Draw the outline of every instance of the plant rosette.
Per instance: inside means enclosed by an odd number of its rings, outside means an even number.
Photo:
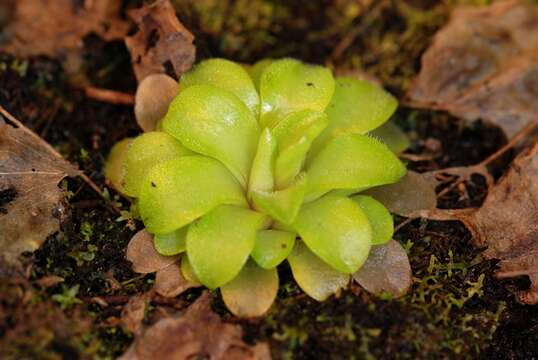
[[[393,239],[393,218],[384,205],[373,197],[359,193],[372,188],[398,182],[406,173],[406,168],[391,149],[405,148],[407,139],[391,122],[380,128],[391,116],[397,107],[396,99],[381,88],[366,81],[345,77],[334,78],[329,69],[287,58],[278,60],[263,60],[249,67],[222,59],[210,59],[202,62],[181,77],[179,85],[166,75],[153,75],[143,80],[137,90],[135,110],[137,121],[146,132],[136,138],[123,140],[114,146],[106,166],[107,179],[121,192],[130,197],[145,227],[145,238],[153,239],[153,256],[161,257],[162,268],[176,262],[174,275],[189,284],[181,289],[200,284],[210,289],[219,289],[226,306],[237,316],[259,316],[267,311],[275,299],[279,284],[277,266],[287,260],[298,286],[312,298],[322,301],[347,286],[352,276],[359,282],[368,283],[369,275],[383,277],[384,285],[363,286],[377,292],[387,291],[397,297],[407,289],[393,289],[385,273],[392,263],[390,255],[401,260],[395,271],[410,278],[409,264],[404,249]]]

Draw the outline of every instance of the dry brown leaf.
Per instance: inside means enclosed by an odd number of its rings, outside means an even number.
[[[190,69],[195,59],[194,37],[178,20],[173,5],[167,0],[159,0],[150,6],[146,5],[141,8],[129,11],[129,15],[137,24],[140,30],[134,35],[124,39],[130,52],[135,75],[140,83],[146,76],[155,73],[165,73],[167,69],[173,70],[177,77]]]
[[[9,116],[9,124],[0,117],[0,253],[9,263],[14,263],[18,255],[24,251],[33,251],[51,234],[59,229],[59,217],[64,213],[64,208],[61,202],[64,196],[63,192],[57,185],[65,176],[75,176],[80,174],[76,168],[65,160],[47,143],[17,120]],[[5,117],[9,115],[4,109],[0,107],[0,111]]]
[[[16,0],[15,5],[15,13],[12,20],[4,30],[1,39],[5,39],[4,43],[0,43],[1,50],[23,57],[37,55],[46,55],[62,59],[68,71],[73,72],[78,70],[82,61],[80,52],[83,46],[83,37],[90,33],[95,33],[108,41],[116,39],[122,39],[127,33],[129,25],[118,17],[122,1],[112,0],[86,0],[82,1],[64,0]]]
[[[396,240],[392,240],[386,244],[373,246],[366,262],[353,276],[354,280],[356,281],[369,292],[375,294],[389,293],[392,297],[398,297],[404,295],[408,290],[412,284],[412,275],[411,268],[407,254],[404,248]]]
[[[178,263],[174,263],[160,270],[156,273],[155,283],[153,289],[160,295],[167,297],[174,297],[193,287],[200,287],[200,284],[193,283],[185,279],[181,273],[180,267]]]
[[[161,319],[154,324],[142,330],[141,334],[135,338],[135,341],[128,350],[120,359],[125,360],[164,359],[177,360],[190,359],[204,356],[213,360],[226,359],[271,359],[267,345],[250,346],[242,341],[242,332],[240,326],[225,323],[221,321],[220,317],[211,310],[210,305],[211,298],[205,291],[200,298],[186,310],[185,314]]]
[[[423,56],[421,72],[415,81],[408,94],[412,104],[423,107],[447,110],[457,116],[470,120],[481,118],[492,122],[503,128],[507,135],[511,136],[521,129],[529,122],[536,121],[538,88],[538,5],[531,5],[522,1],[511,0],[496,2],[488,7],[460,7],[455,10],[449,23],[436,34],[432,45]]]
[[[126,252],[126,259],[132,263],[133,267],[133,271],[140,273],[150,273],[158,271],[165,268],[173,263],[177,262],[180,259],[176,256],[164,256],[158,253],[155,248],[153,242],[153,236],[144,230],[141,230],[135,234],[128,244]]]
[[[146,292],[148,293],[139,294],[132,297],[129,300],[122,310],[121,320],[124,326],[130,331],[134,333],[139,333],[142,329],[142,322],[144,319],[146,312],[146,307],[150,300],[151,296],[151,292]]]
[[[491,191],[480,209],[468,216],[460,216],[460,218],[474,234],[474,240],[478,246],[488,246],[484,256],[491,258],[501,259],[500,268],[497,275],[502,278],[528,275],[533,283],[528,291],[517,294],[521,302],[532,304],[538,303],[538,142],[531,150],[519,155],[514,161],[510,170]]]

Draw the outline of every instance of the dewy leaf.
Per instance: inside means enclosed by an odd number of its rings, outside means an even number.
[[[270,129],[265,128],[260,135],[258,146],[255,157],[253,161],[252,167],[249,180],[249,185],[248,189],[250,198],[251,191],[260,191],[269,192],[274,190],[274,166],[277,148],[277,144],[276,140],[272,134]]]
[[[276,269],[263,269],[259,267],[252,261],[248,261],[238,275],[230,282],[221,287],[221,293],[223,300],[227,307],[234,315],[242,317],[257,317],[265,314],[272,304],[276,297],[279,285],[278,275]]]
[[[372,240],[372,229],[367,217],[358,205],[348,198],[327,195],[302,207],[293,225],[302,239],[309,249],[324,261],[338,271],[349,274],[355,272],[367,259]]]
[[[408,257],[406,251],[397,241],[392,240],[387,243],[382,245],[373,246],[367,261],[353,276],[354,280],[369,292],[378,295],[385,293],[389,293],[392,297],[399,297],[403,295],[408,291],[412,284],[412,273]]]
[[[297,241],[293,250],[288,259],[294,278],[302,290],[311,297],[318,301],[325,301],[329,296],[346,287],[349,281],[349,275],[339,272],[335,270],[320,259],[307,248],[301,241]]]
[[[166,234],[176,230],[202,216],[220,204],[232,204],[246,206],[246,201],[241,187],[228,170],[218,161],[204,156],[194,155],[180,157],[154,166],[146,176],[141,189],[138,207],[143,221],[149,232],[156,234]]]
[[[370,136],[378,139],[388,146],[390,150],[397,154],[402,152],[407,149],[410,145],[410,141],[406,134],[392,121],[388,121],[379,127],[370,132],[369,131]]]
[[[331,71],[321,66],[305,64],[293,59],[283,59],[274,61],[266,67],[261,76],[260,85],[261,111],[260,124],[264,127],[274,127],[283,116],[292,112],[307,109],[323,112],[329,103],[334,91],[334,80]]]
[[[186,235],[188,230],[188,226],[184,226],[177,230],[167,234],[155,235],[154,238],[154,244],[155,248],[159,253],[163,255],[168,256],[176,255],[186,250]]]
[[[355,79],[347,77],[341,77],[336,79],[335,89],[331,101],[326,110],[329,120],[329,124],[322,134],[317,138],[312,146],[313,156],[322,149],[325,144],[335,137],[345,133],[364,134],[378,127],[387,120],[393,114],[397,107],[397,100],[390,94],[380,87],[367,81]]]
[[[132,237],[127,247],[126,254],[126,259],[130,261],[133,265],[133,271],[140,273],[151,273],[163,269],[178,260],[178,256],[164,256],[158,253],[154,247],[153,236],[144,230],[141,230]]]
[[[111,183],[117,191],[124,192],[124,177],[125,173],[124,168],[124,163],[127,152],[131,143],[133,139],[131,138],[127,138],[120,141],[113,146],[107,158],[104,171],[106,179]]]
[[[271,192],[254,192],[251,194],[254,207],[264,213],[268,214],[274,219],[285,224],[291,224],[296,217],[303,202],[307,183],[306,177],[303,173],[298,176],[294,184],[287,188],[282,190]]]
[[[245,359],[270,360],[269,351],[265,343],[260,343],[255,346],[247,345],[242,339],[242,333],[241,326],[223,322],[219,316],[211,310],[211,296],[205,291],[184,313],[163,317],[154,324],[146,327],[135,336],[135,341],[127,351],[118,359],[123,360],[172,359],[196,359],[204,357],[210,359]]]
[[[4,257],[9,262],[15,262],[17,257],[21,252],[34,250],[52,233],[59,229],[59,223],[58,216],[62,215],[63,207],[60,203],[63,198],[63,193],[57,185],[66,176],[75,176],[80,173],[76,168],[65,160],[47,143],[11,116],[0,106],[1,113],[8,118],[14,126],[7,124],[0,116],[0,257]]]
[[[253,115],[257,117],[259,113],[260,102],[259,97],[253,82],[247,71],[241,65],[225,59],[213,58],[204,61],[197,65],[190,71],[184,74],[181,78],[181,87],[184,89],[194,85],[199,85],[208,84],[229,91],[235,95],[249,108]]]
[[[179,85],[177,81],[171,77],[165,74],[151,74],[144,78],[138,86],[135,98],[135,106],[134,111],[137,122],[144,132],[154,131],[157,127],[158,123],[164,118],[172,101],[177,95],[179,91]]]
[[[371,188],[364,193],[373,197],[379,201],[391,212],[403,216],[409,216],[418,211],[435,209],[437,204],[437,199],[433,182],[427,179],[424,174],[417,173],[409,170],[406,175],[399,181],[393,184]]]
[[[192,152],[184,147],[177,139],[163,132],[150,132],[141,135],[133,140],[125,156],[125,160],[123,165],[125,173],[123,183],[123,192],[129,196],[138,197],[142,186],[144,182],[145,177],[154,166],[162,162],[182,156],[192,154]]]
[[[243,208],[223,205],[216,208],[197,221],[190,225],[187,237],[187,252],[190,263],[198,279],[208,288],[215,289],[232,280],[239,272],[247,260],[254,246],[257,232],[265,225],[266,217],[259,213]]]
[[[279,122],[275,127],[273,131],[278,141],[279,154],[276,161],[275,168],[275,182],[278,189],[284,188],[290,185],[295,177],[302,170],[307,153],[313,141],[327,125],[328,120],[326,115],[320,112],[309,110],[303,110],[289,115]]]
[[[372,245],[378,245],[383,244],[391,240],[394,229],[393,219],[391,215],[384,205],[370,196],[360,195],[356,195],[351,198],[354,202],[358,204],[366,215],[372,228]]]
[[[170,66],[177,77],[190,69],[195,59],[196,50],[193,43],[194,37],[178,20],[174,7],[170,1],[159,0],[137,9],[128,10],[128,15],[138,26],[138,32],[125,38],[125,43],[131,55],[133,67],[136,77],[139,82],[147,76],[154,73],[165,73]]]
[[[160,295],[166,297],[174,297],[179,295],[185,291],[191,288],[200,286],[200,284],[194,283],[189,281],[184,278],[181,272],[180,267],[177,263],[174,263],[156,272],[155,283],[153,289]]]
[[[350,134],[345,134],[330,141],[318,154],[307,168],[308,183],[307,200],[316,198],[333,189],[341,189],[361,191],[372,187],[397,182],[406,172],[406,168],[396,156],[388,149],[386,145],[366,135]]]
[[[245,188],[258,143],[259,131],[256,119],[246,106],[233,94],[225,90],[209,85],[193,85],[181,91],[172,103],[162,125],[165,131],[178,139],[188,148],[196,152],[215,158],[225,164]]]
[[[261,267],[265,269],[272,269],[279,265],[282,261],[286,259],[292,250],[295,242],[296,234],[290,232],[275,230],[260,230],[257,234],[255,245],[251,255],[255,262]]]

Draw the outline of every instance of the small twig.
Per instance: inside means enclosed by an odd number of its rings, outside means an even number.
[[[134,105],[134,96],[130,94],[112,90],[99,88],[89,86],[84,89],[87,97],[100,101],[114,104],[123,105]]]

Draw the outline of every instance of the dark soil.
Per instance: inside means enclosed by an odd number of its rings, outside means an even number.
[[[395,236],[409,252],[414,278],[413,290],[400,300],[374,298],[355,285],[338,296],[320,304],[306,297],[293,282],[288,267],[280,269],[281,287],[277,301],[266,318],[258,320],[238,320],[227,313],[216,293],[213,308],[228,320],[243,325],[247,342],[269,341],[275,359],[310,359],[375,358],[432,359],[443,358],[532,359],[538,357],[538,306],[525,306],[516,302],[511,291],[528,287],[528,278],[498,282],[492,275],[496,261],[485,261],[472,245],[470,233],[459,222],[437,222],[418,219],[402,227]],[[139,224],[119,217],[110,207],[111,203],[123,210],[129,210],[129,204],[108,188],[105,201],[78,179],[67,179],[60,184],[67,192],[66,206],[68,213],[59,232],[49,237],[38,251],[21,255],[24,271],[14,270],[0,264],[0,357],[10,359],[50,359],[113,358],[122,353],[132,341],[132,335],[120,326],[118,318],[130,295],[146,291],[152,286],[153,276],[133,273],[124,257],[125,246]],[[356,15],[352,1],[321,2],[301,1],[255,0],[246,5],[231,5],[224,10],[219,2],[176,0],[180,17],[197,35],[196,42],[200,57],[221,56],[247,62],[266,56],[295,56],[308,61],[324,63],[328,58],[335,68],[359,68],[376,76],[401,98],[419,66],[420,55],[428,45],[432,35],[446,20],[452,5],[428,0],[374,2],[367,16]],[[8,54],[0,54],[0,104],[53,145],[69,160],[76,164],[100,186],[104,186],[103,163],[110,148],[117,140],[139,133],[130,107],[99,102],[85,97],[84,92],[70,84],[58,62],[45,58],[17,59]],[[481,122],[467,124],[445,113],[401,108],[394,117],[413,140],[409,154],[432,154],[428,160],[409,163],[410,168],[420,171],[479,163],[507,141],[500,130]],[[93,85],[133,93],[136,84],[123,43],[105,43],[94,35],[85,39],[85,75]],[[457,188],[439,199],[441,208],[479,207],[486,194],[485,181],[478,176],[464,190]],[[330,58],[335,46],[351,29],[356,29],[357,36],[339,57]],[[509,154],[496,162],[493,172],[497,178],[504,172],[514,154]],[[200,290],[191,290],[174,301],[187,304],[197,297]],[[0,193],[0,206],[14,194]],[[53,275],[65,279],[59,283],[54,281]],[[246,23],[245,17],[257,19]]]

